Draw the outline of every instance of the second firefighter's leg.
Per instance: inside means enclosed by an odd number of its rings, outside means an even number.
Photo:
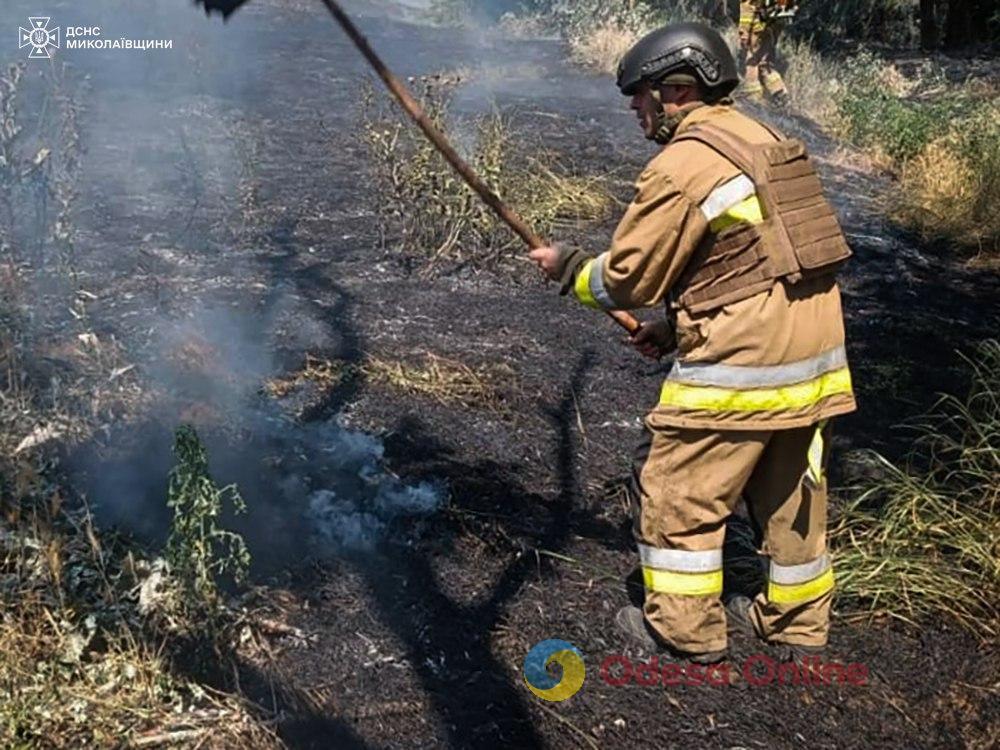
[[[720,599],[723,581],[722,556],[725,518],[730,514],[767,441],[770,432],[726,432],[654,426],[648,422],[650,436],[637,453],[634,479],[637,501],[635,527],[645,588],[644,618],[664,643],[687,654],[707,654],[722,651],[727,646],[725,612]]]
[[[761,74],[760,67],[756,64],[751,62],[749,56],[743,86],[743,93],[751,99],[759,100],[763,100],[764,94],[764,89],[760,78]]]
[[[740,9],[739,34],[741,51],[745,61],[744,80],[742,90],[750,98],[762,99],[764,91],[760,78],[760,34],[763,29],[762,24],[756,19],[755,10],[751,3],[743,2]]]
[[[776,68],[778,39],[782,28],[779,23],[775,22],[768,25],[760,36],[759,73],[759,80],[765,94],[776,102],[783,103],[787,98],[787,91],[785,83],[780,73]]]
[[[766,589],[754,600],[750,614],[758,634],[767,641],[799,646],[821,647],[826,645],[834,579],[826,544],[827,490],[825,467],[828,456],[830,431],[828,424],[805,428],[776,431],[747,485],[745,492],[750,510],[764,532],[764,552],[770,557]]]

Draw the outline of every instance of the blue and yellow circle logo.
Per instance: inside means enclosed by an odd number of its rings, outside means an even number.
[[[585,669],[582,653],[570,643],[559,639],[548,639],[540,642],[530,649],[525,659],[523,669],[525,682],[530,691],[544,700],[555,702],[566,700],[578,692],[584,683]],[[549,673],[548,666],[554,662],[562,667],[562,677],[558,680]]]

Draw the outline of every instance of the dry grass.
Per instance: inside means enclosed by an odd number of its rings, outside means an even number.
[[[535,226],[544,227],[546,234],[553,229],[591,224],[602,221],[611,215],[618,203],[611,193],[612,188],[607,175],[574,175],[559,171],[558,158],[551,154],[546,164],[535,158],[529,162],[520,180],[511,185],[511,199],[517,205],[525,207],[525,215],[530,216]],[[549,164],[557,165],[554,169]]]
[[[900,176],[900,187],[893,205],[893,214],[901,222],[916,229],[926,238],[953,240],[977,250],[979,259],[1000,259],[1000,213],[996,210],[1000,201],[1000,106],[995,101],[971,117],[955,123],[945,135],[932,141],[913,159],[903,165]]]
[[[60,492],[26,459],[16,465],[20,483],[5,498],[5,515],[0,532],[0,578],[3,582],[0,666],[3,696],[0,700],[0,743],[5,747],[59,747],[165,746],[178,741],[201,742],[203,747],[280,747],[278,739],[240,698],[211,691],[193,682],[174,675],[169,664],[171,650],[165,637],[158,637],[139,605],[148,580],[141,572],[153,569],[119,548],[112,540],[100,538],[86,510],[66,511]],[[27,491],[28,496],[17,496],[16,489]]]
[[[424,273],[436,270],[443,261],[476,269],[491,268],[512,257],[521,247],[521,242],[479,199],[419,131],[395,109],[390,109],[366,86],[362,114],[362,138],[368,150],[379,195],[380,227],[389,234],[382,239],[409,261],[422,260]],[[436,75],[420,79],[422,103],[433,121],[466,151],[466,158],[486,183],[517,211],[534,230],[545,237],[554,227],[586,225],[607,217],[615,204],[607,179],[602,176],[579,176],[564,168],[554,154],[545,154],[545,165],[538,159],[530,161],[514,147],[523,135],[514,131],[509,120],[498,112],[470,119],[451,119],[448,114],[450,99],[462,79],[455,76]]]
[[[620,59],[647,29],[643,28],[637,29],[628,28],[614,21],[607,21],[601,25],[578,35],[571,36],[567,41],[572,61],[593,70],[608,74],[615,74]]]
[[[846,507],[831,531],[831,543],[835,547],[840,596],[861,604],[865,614],[882,614],[912,623],[945,614],[979,635],[994,638],[1000,634],[1000,341],[985,342],[976,360],[970,362],[973,369],[973,386],[965,400],[946,396],[920,424],[913,457],[907,466],[895,466],[875,453],[868,456],[877,478]]]
[[[792,106],[828,129],[835,129],[838,123],[839,109],[838,105],[842,92],[843,84],[837,74],[837,67],[815,50],[810,42],[805,40],[796,40],[782,45],[782,52],[788,63],[788,67],[785,79]]]
[[[273,397],[278,398],[285,397],[306,383],[314,383],[324,390],[332,389],[342,382],[348,370],[346,363],[339,360],[330,360],[307,354],[305,363],[302,369],[283,377],[271,379],[265,383],[264,390]]]
[[[366,377],[375,382],[380,382],[406,392],[430,397],[443,403],[458,403],[466,406],[496,411],[501,410],[503,401],[498,392],[500,378],[511,379],[508,368],[474,368],[457,361],[427,353],[421,362],[412,363],[369,356],[361,368]]]
[[[783,43],[781,47],[782,56],[788,62],[785,78],[792,105],[798,110],[832,132],[843,135],[846,128],[841,107],[851,76],[842,62],[823,55],[813,47],[811,40],[795,39]],[[919,81],[906,78],[893,64],[871,57],[866,59],[870,67],[870,85],[897,98],[909,96]]]
[[[687,21],[705,21],[706,3],[695,0],[680,0],[668,3],[656,3],[636,2],[609,4],[594,0],[570,4],[553,14],[553,22],[566,40],[572,61],[598,72],[614,75],[621,58],[638,39],[653,29],[669,24]],[[734,47],[736,40],[735,27],[720,29]]]
[[[324,390],[332,389],[348,378],[361,378],[409,393],[432,398],[440,402],[493,411],[503,411],[502,385],[511,382],[513,372],[504,365],[473,367],[456,360],[425,352],[418,358],[406,360],[369,355],[359,364],[351,364],[341,360],[329,360],[308,355],[304,367],[300,370],[284,377],[274,379],[265,384],[265,391],[275,398],[285,397],[307,383],[314,383]]]
[[[975,79],[967,84],[949,84],[932,65],[913,78],[903,77],[898,68],[865,51],[845,62],[820,56],[807,42],[797,42],[784,47],[789,64],[787,79],[793,106],[833,133],[863,148],[878,164],[898,174],[900,185],[889,197],[886,209],[897,221],[929,240],[942,240],[975,251],[978,259],[993,263],[1000,255],[1000,214],[994,209],[1000,199],[1000,105],[996,105],[996,88]]]

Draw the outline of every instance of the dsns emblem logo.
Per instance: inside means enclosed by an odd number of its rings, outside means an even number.
[[[29,17],[30,30],[19,26],[19,47],[32,46],[28,58],[51,58],[53,49],[60,48],[60,29],[56,27],[51,29],[47,27],[51,17]]]
[[[545,700],[555,702],[566,700],[578,692],[584,683],[585,671],[582,653],[570,643],[559,639],[547,639],[536,644],[528,653],[524,662],[524,677],[527,687],[537,696]],[[562,677],[558,680],[550,674],[548,667],[554,662],[562,667]]]

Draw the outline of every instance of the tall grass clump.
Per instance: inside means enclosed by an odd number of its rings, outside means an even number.
[[[901,189],[893,209],[897,218],[926,238],[936,240],[954,240],[975,250],[981,259],[994,261],[1000,257],[1000,168],[1000,104],[990,100],[952,125],[941,135],[934,138],[913,158],[901,167]]]
[[[782,54],[787,64],[785,78],[791,104],[795,109],[806,114],[825,127],[831,128],[835,126],[838,120],[841,95],[844,85],[839,72],[839,67],[819,52],[811,40],[796,39],[786,42],[782,47]]]
[[[631,2],[608,3],[597,0],[584,0],[580,2],[560,1],[549,3],[546,12],[554,30],[566,39],[572,61],[597,71],[614,74],[621,58],[640,37],[654,29],[667,24],[685,21],[707,20],[716,4],[699,0],[679,0],[675,2],[663,2],[635,0]]]
[[[973,250],[985,258],[1000,256],[1000,219],[995,208],[1000,198],[1000,108],[994,96],[968,85],[950,85],[933,74],[900,93],[885,81],[890,68],[869,53],[863,53],[844,64],[839,109],[841,132],[852,142],[886,155],[902,183],[889,202],[890,213],[904,225],[914,229],[927,239],[944,240]]]
[[[965,398],[945,396],[920,423],[912,455],[905,465],[896,465],[876,454],[868,454],[876,478],[845,507],[831,529],[831,543],[835,551],[840,597],[870,614],[883,614],[912,623],[944,614],[979,634],[995,638],[1000,634],[1000,342],[992,340],[981,345],[976,356],[970,359],[973,384]]]
[[[521,241],[502,223],[403,114],[376,98],[370,86],[364,87],[360,129],[375,177],[384,244],[393,246],[406,260],[421,263],[425,271],[444,261],[477,269],[490,268],[513,256]],[[498,112],[470,118],[451,117],[448,107],[458,81],[440,76],[425,77],[420,93],[423,106],[436,125],[448,134],[483,180],[543,237],[558,228],[580,227],[607,217],[615,203],[605,176],[579,175],[567,171],[551,153],[528,157],[514,147],[523,134],[515,132],[508,118]]]

